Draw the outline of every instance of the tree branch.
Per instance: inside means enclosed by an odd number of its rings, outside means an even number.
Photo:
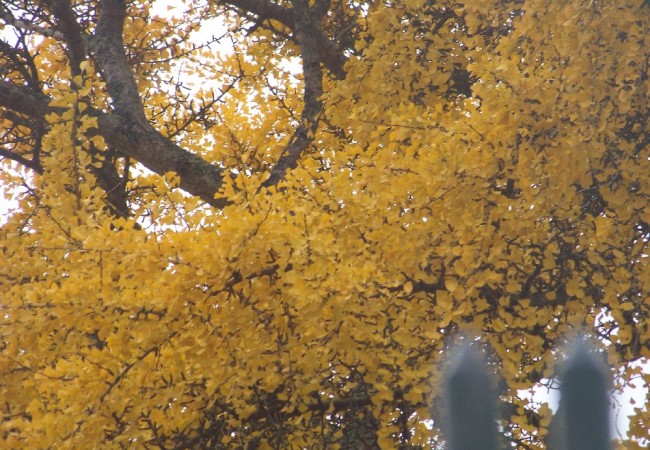
[[[198,156],[181,148],[149,126],[143,127],[136,126],[125,119],[88,107],[87,112],[98,119],[98,133],[102,135],[107,144],[117,149],[125,156],[130,157],[141,163],[150,170],[161,175],[171,171],[175,172],[181,177],[180,188],[193,195],[197,196],[207,203],[217,208],[223,208],[228,202],[223,198],[214,198],[221,187],[223,180],[222,169],[207,162]],[[4,80],[0,80],[0,106],[28,116],[35,120],[44,120],[45,115],[51,113],[61,114],[65,109],[61,107],[53,107],[49,105],[50,99],[46,96],[37,94],[25,87],[16,86]]]
[[[17,86],[7,81],[0,79],[0,106],[28,116],[35,119],[42,119],[47,114],[51,112],[63,112],[64,108],[53,108],[49,106],[49,98],[28,88]]]
[[[2,68],[4,73],[6,73],[12,68],[18,72],[29,86],[35,88],[39,86],[38,73],[33,60],[26,50],[20,48],[18,43],[13,46],[4,41],[0,41],[0,55],[4,56],[6,61]]]
[[[200,157],[180,147],[161,135],[154,128],[144,129],[133,125],[115,115],[95,112],[98,118],[99,130],[107,144],[119,150],[123,155],[131,157],[159,175],[172,171],[180,176],[180,188],[185,191],[200,198],[207,203],[216,208],[222,208],[228,204],[227,198],[215,198],[223,182],[222,169],[209,163]]]
[[[132,158],[161,176],[169,171],[180,175],[180,188],[214,206],[220,208],[228,204],[225,198],[215,199],[223,183],[222,169],[183,149],[161,134],[148,123],[134,76],[126,55],[122,36],[126,15],[126,0],[100,0],[97,28],[89,43],[89,48],[105,80],[114,110],[112,115],[89,107],[86,111],[98,119],[98,131],[109,145],[125,156]],[[264,19],[273,19],[291,27],[301,48],[304,82],[304,105],[300,123],[265,184],[270,187],[280,181],[288,170],[295,167],[299,158],[312,142],[322,108],[321,101],[323,75],[321,61],[335,74],[344,77],[343,66],[346,58],[327,37],[319,24],[328,8],[328,0],[321,0],[312,9],[306,0],[294,0],[290,9],[265,0],[226,0],[229,4],[253,13]],[[0,80],[0,105],[35,119],[44,120],[44,115],[50,112],[62,113],[62,108],[55,109],[49,106],[50,99],[40,93]],[[49,0],[49,4],[62,30],[56,37],[67,43],[73,70],[86,56],[83,33],[75,19],[68,0]]]
[[[96,31],[94,36],[92,48],[96,57],[96,61],[101,69],[117,115],[143,128],[149,127],[140,98],[136,82],[125,52],[122,36],[126,14],[126,0],[101,0],[99,7],[100,11]]]
[[[310,31],[314,40],[319,44],[316,47],[316,53],[320,61],[337,79],[344,79],[346,74],[344,68],[347,58],[337,44],[331,40],[327,36],[320,26],[320,21],[327,12],[329,5],[329,1],[320,0],[314,7],[313,16],[319,20],[315,22],[316,26]],[[267,0],[224,0],[222,2],[251,13],[259,17],[260,21],[272,19],[281,23],[296,32],[296,13],[295,4],[293,8],[285,8]]]
[[[68,55],[70,59],[70,66],[73,77],[80,74],[80,65],[86,58],[86,50],[83,39],[84,35],[81,27],[75,18],[72,6],[69,0],[49,0],[47,3],[57,20],[57,28],[62,35],[67,45]]]
[[[53,30],[49,28],[45,28],[38,25],[21,20],[17,19],[11,14],[10,10],[5,8],[0,8],[0,17],[8,24],[18,29],[26,30],[40,35],[48,37],[52,37],[56,39],[62,39],[63,35],[59,31]]]
[[[122,35],[126,12],[126,4],[124,0],[101,0],[100,11],[97,28],[93,42],[93,50],[98,64],[106,80],[107,87],[115,109],[115,114],[111,115],[96,112],[101,133],[106,141],[125,155],[132,157],[152,171],[161,175],[171,171],[180,176],[180,188],[200,198],[211,205],[219,208],[225,206],[227,200],[214,198],[223,183],[222,170],[196,155],[181,148],[155,130],[147,121],[133,74],[124,50]]]
[[[306,0],[292,0],[295,22],[295,27],[294,31],[301,48],[301,53],[304,82],[304,105],[300,122],[289,142],[267,180],[263,184],[264,188],[275,185],[284,178],[288,170],[296,167],[298,159],[311,143],[319,121],[319,117],[322,110],[322,103],[319,99],[323,93],[322,83],[323,77],[318,51],[319,42],[314,31],[320,29],[320,22],[316,21]]]
[[[0,158],[6,158],[14,161],[29,169],[30,169],[42,175],[43,171],[42,166],[35,161],[31,159],[24,158],[24,157],[15,153],[0,148]]]
[[[254,14],[258,16],[262,20],[273,19],[292,29],[294,28],[294,10],[280,6],[267,0],[224,0],[224,2],[231,5]]]

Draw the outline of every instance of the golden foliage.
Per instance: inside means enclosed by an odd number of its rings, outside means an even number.
[[[98,118],[88,110],[109,111],[113,104],[101,73],[89,59],[73,71],[55,38],[33,39],[36,67],[53,108],[42,143],[42,173],[26,173],[6,160],[0,178],[18,203],[0,230],[0,389],[3,445],[7,448],[334,448],[347,445],[351,422],[371,424],[380,448],[438,445],[438,393],[447,350],[458,332],[480,337],[503,381],[502,395],[513,407],[503,423],[513,442],[539,448],[551,413],[546,403],[538,408],[517,392],[554,375],[557,343],[581,330],[606,343],[608,361],[623,384],[646,375],[636,372],[650,357],[649,162],[649,8],[640,1],[480,1],[460,3],[401,0],[355,10],[345,2],[332,2],[342,16],[357,23],[356,47],[349,51],[345,80],[325,79],[321,122],[308,151],[277,187],[260,188],[300,119],[301,81],[286,62],[301,54],[297,45],[281,41],[282,23],[249,32],[250,23],[223,6],[192,6],[182,21],[154,19],[144,1],[132,3],[123,34],[148,122],[180,146],[227,171],[220,194],[231,202],[219,211],[178,189],[180,179],[173,170],[161,177],[121,157],[116,167],[130,175],[126,188],[131,217],[115,217],[92,169],[112,157],[111,148],[94,132]],[[220,53],[213,47],[192,49],[191,31],[225,8],[235,51]],[[648,409],[636,408],[629,432],[630,449],[647,434]],[[168,81],[178,76],[204,86],[184,90]]]

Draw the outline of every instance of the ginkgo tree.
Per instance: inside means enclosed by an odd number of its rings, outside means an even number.
[[[11,209],[0,229],[0,407],[3,448],[444,448],[441,381],[452,347],[460,334],[476,341],[487,357],[502,404],[498,414],[505,448],[545,448],[552,409],[524,391],[551,383],[566,339],[583,332],[602,348],[616,388],[649,386],[650,343],[648,241],[650,237],[650,6],[643,0],[485,0],[467,1],[225,0],[172,2],[177,13],[158,17],[147,0],[4,0],[0,6],[0,147],[2,192]],[[649,408],[636,403],[624,441],[625,448],[643,448],[650,424]]]

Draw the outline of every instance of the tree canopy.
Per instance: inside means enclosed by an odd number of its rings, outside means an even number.
[[[4,0],[0,5],[0,187],[10,207],[0,229],[0,388],[1,438],[6,448],[403,448],[443,448],[441,382],[450,348],[460,333],[480,345],[496,375],[505,447],[543,448],[552,412],[522,390],[552,382],[564,339],[581,331],[600,345],[617,387],[649,385],[650,321],[648,242],[650,235],[650,4],[641,0],[438,0],[347,1],[343,0],[185,0],[161,17],[147,0]],[[634,404],[625,448],[643,448],[650,424],[650,410]]]

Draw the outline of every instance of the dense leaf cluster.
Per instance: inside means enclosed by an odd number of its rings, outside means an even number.
[[[549,406],[523,393],[535,385],[551,384],[564,340],[581,331],[602,346],[617,386],[648,386],[650,349],[649,254],[650,11],[644,1],[456,1],[234,0],[177,2],[164,14],[145,0],[7,0],[0,5],[0,195],[9,206],[0,231],[0,438],[6,448],[443,448],[440,380],[456,335],[479,342],[498,378],[504,446],[543,449],[552,414]],[[633,409],[625,448],[642,448],[650,428],[650,413],[639,405]]]

